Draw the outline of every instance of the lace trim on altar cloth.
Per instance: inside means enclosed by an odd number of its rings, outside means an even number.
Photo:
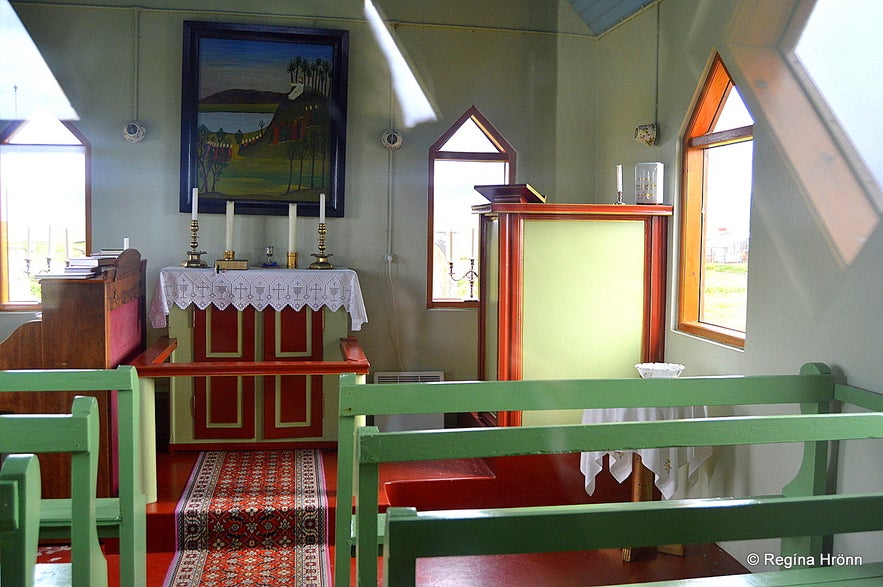
[[[352,331],[358,331],[368,321],[357,273],[350,269],[311,270],[265,269],[250,269],[246,271],[227,271],[217,272],[213,269],[197,269],[177,267],[162,268],[151,302],[149,317],[154,328],[166,328],[168,314],[173,305],[183,309],[193,304],[202,311],[210,305],[222,310],[232,306],[240,311],[250,306],[260,311],[269,307],[278,311],[288,307],[298,310],[308,307],[315,311],[325,308],[336,311],[343,307],[350,316]]]

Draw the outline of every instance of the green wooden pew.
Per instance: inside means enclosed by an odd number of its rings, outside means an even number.
[[[883,414],[829,414],[835,402],[844,401],[878,412],[883,411],[883,396],[837,384],[826,365],[806,364],[799,375],[562,381],[533,381],[373,385],[360,385],[350,378],[342,380],[340,402],[338,504],[348,503],[355,484],[356,512],[351,528],[346,515],[337,515],[335,584],[340,587],[349,584],[349,544],[356,549],[358,585],[375,584],[377,550],[383,534],[384,516],[377,515],[378,467],[381,462],[468,458],[681,446],[718,446],[778,442],[803,442],[804,452],[798,475],[781,490],[785,497],[824,495],[825,490],[828,442],[832,440],[880,437]],[[360,426],[364,415],[452,412],[703,405],[718,406],[798,403],[801,414],[786,416],[712,418],[700,420],[614,423],[603,424],[388,433]],[[784,537],[782,552],[821,554],[822,533]]]
[[[883,530],[883,493],[830,496],[704,499],[499,509],[419,512],[412,508],[390,507],[387,513],[384,552],[384,586],[404,587],[416,585],[416,558],[427,557],[532,553],[671,544],[689,544],[719,541],[801,536],[808,532],[822,534]],[[682,587],[705,585],[759,586],[764,585],[883,585],[883,562],[860,564],[855,560],[846,560],[847,564],[836,564],[841,557],[820,555],[794,560],[802,564],[825,564],[829,566],[671,582],[652,582],[643,585],[678,585]]]
[[[72,585],[87,587],[107,585],[107,564],[99,546],[96,519],[96,499],[99,433],[97,400],[93,397],[77,396],[73,402],[71,414],[55,415],[12,414],[0,416],[0,452],[50,453],[71,453],[70,537],[72,553],[71,569]],[[2,581],[4,585],[33,585],[37,543],[44,503],[40,498],[40,472],[32,458],[13,455],[8,456],[2,470],[18,476],[18,483],[12,495],[20,523],[19,532],[4,537],[0,552],[2,559]],[[13,557],[7,561],[7,552]]]
[[[0,561],[0,584],[30,587],[34,584],[34,574],[39,534],[39,523],[41,488],[41,480],[38,458],[32,454],[13,454],[7,456],[0,470]]]
[[[119,492],[117,497],[96,498],[97,454],[85,451],[82,442],[76,446],[65,444],[64,436],[42,426],[30,428],[27,415],[0,415],[0,438],[14,442],[8,446],[0,444],[0,452],[42,453],[47,452],[73,452],[72,466],[83,467],[80,461],[89,461],[91,479],[84,478],[82,474],[72,473],[72,499],[41,499],[40,538],[70,539],[72,544],[72,568],[74,585],[101,585],[106,583],[106,562],[95,558],[91,547],[78,548],[78,544],[92,544],[92,536],[119,538],[120,585],[137,587],[146,585],[146,507],[141,475],[140,399],[137,374],[134,367],[122,366],[115,369],[91,370],[0,371],[0,392],[31,392],[35,393],[117,391],[117,427]],[[82,510],[77,501],[84,492],[89,493],[93,504],[86,506],[90,520],[89,529],[83,529],[79,522]],[[98,447],[98,428],[96,422],[94,446]],[[77,401],[97,403],[94,398],[87,397]],[[72,422],[71,416],[63,416],[61,422]],[[82,579],[81,573],[91,572],[91,576]],[[94,567],[91,571],[81,570],[83,566]],[[91,483],[90,489],[86,490],[86,483]],[[44,416],[52,419],[60,416]]]

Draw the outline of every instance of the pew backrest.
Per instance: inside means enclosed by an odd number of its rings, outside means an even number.
[[[406,587],[416,585],[416,560],[425,557],[492,555],[587,550],[667,544],[688,544],[822,534],[883,530],[883,492],[868,494],[789,497],[703,499],[476,510],[418,512],[413,508],[390,508],[387,513],[383,557],[385,586]],[[727,576],[725,584],[730,586],[785,585],[872,585],[883,581],[883,563],[867,563],[859,556],[830,555],[776,556],[770,554],[756,560],[761,564],[779,564],[786,572]],[[696,581],[697,585],[721,584],[722,577]],[[692,586],[694,581],[677,581],[680,587]]]
[[[114,369],[7,371],[0,371],[0,392],[32,393],[115,391],[117,412],[116,429],[117,456],[115,464],[118,470],[119,489],[117,497],[98,498],[91,507],[92,532],[97,531],[99,536],[119,538],[120,553],[119,584],[136,587],[146,585],[146,502],[142,484],[140,427],[141,423],[139,386],[135,367],[121,366]],[[77,506],[72,499],[45,499],[41,501],[40,537],[45,538],[74,538],[77,534],[75,521]],[[50,433],[30,434],[30,448],[15,448],[5,452],[70,452],[59,449],[59,441]],[[95,467],[97,476],[97,455],[91,457],[74,455],[74,460],[89,461],[89,467]],[[9,415],[10,421],[27,417],[23,415]],[[80,536],[79,541],[87,542],[87,538]],[[91,495],[94,500],[95,489],[93,485]],[[2,429],[11,430],[5,423]],[[73,560],[75,574],[76,559]],[[94,442],[97,449],[97,435]]]
[[[0,452],[13,453],[69,453],[71,457],[71,498],[69,502],[69,522],[71,547],[72,583],[75,587],[93,587],[107,584],[107,564],[99,546],[96,519],[96,502],[99,432],[97,399],[87,396],[76,396],[70,414],[0,414]],[[8,457],[10,473],[18,472],[19,479],[14,505],[23,524],[18,534],[10,535],[8,544],[12,558],[7,580],[6,550],[2,552],[3,559],[2,570],[4,584],[32,584],[36,554],[36,546],[44,503],[39,498],[39,468],[35,474],[30,469],[33,461],[26,462],[13,455]]]
[[[0,561],[0,584],[30,587],[34,584],[34,575],[39,535],[41,484],[39,462],[35,454],[11,454],[6,457],[0,469]]]

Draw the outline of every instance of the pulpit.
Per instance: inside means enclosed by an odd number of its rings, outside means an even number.
[[[533,190],[522,189],[513,194],[513,186],[478,186],[490,202],[478,210],[482,216],[481,225],[479,359],[479,378],[493,380],[633,377],[635,363],[662,360],[664,323],[667,221],[673,210],[666,205],[548,204],[535,197]],[[581,411],[560,412],[546,411],[529,413],[473,414],[473,418],[487,425],[580,423]]]
[[[170,337],[178,339],[172,362],[253,361],[311,361],[336,360],[340,339],[346,338],[349,330],[358,331],[367,319],[358,276],[351,269],[303,270],[253,268],[241,271],[163,267],[151,304],[150,317],[154,328],[168,325]],[[206,450],[226,448],[335,443],[337,432],[337,378],[318,375],[281,375],[277,376],[244,376],[174,377],[170,384],[170,450]]]
[[[53,278],[41,280],[42,302],[42,318],[19,326],[0,346],[0,369],[108,369],[126,363],[143,350],[145,343],[145,278],[146,264],[136,249],[127,249],[119,255],[114,265],[95,277],[84,279]],[[116,485],[114,478],[114,394],[110,392],[97,392],[100,420],[100,453],[97,491],[100,498],[114,495]],[[16,413],[69,413],[75,393],[59,392],[7,394],[0,396],[0,410]],[[58,474],[43,475],[43,497],[69,497],[69,458],[61,455],[41,455],[40,460],[44,471],[53,470]]]

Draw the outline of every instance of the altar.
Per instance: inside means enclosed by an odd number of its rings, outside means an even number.
[[[154,328],[169,327],[169,336],[178,339],[172,362],[254,361],[323,361],[340,359],[339,342],[351,331],[359,331],[368,320],[357,273],[350,269],[311,270],[256,268],[240,271],[217,271],[211,268],[163,267],[150,303],[149,318]],[[170,386],[170,450],[205,450],[264,445],[274,448],[284,444],[322,444],[337,441],[337,377],[314,375],[281,375],[269,376],[173,377]]]

